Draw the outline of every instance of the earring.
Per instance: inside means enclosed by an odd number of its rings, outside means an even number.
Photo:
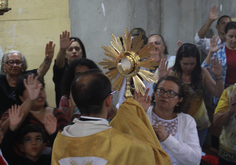
[[[180,105],[177,104],[176,106],[178,107]]]

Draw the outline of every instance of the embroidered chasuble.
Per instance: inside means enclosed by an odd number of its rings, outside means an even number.
[[[157,138],[147,117],[143,109],[135,100],[131,99],[127,99],[120,107],[118,111],[117,116],[112,120],[111,125],[114,128],[110,128],[104,131],[87,136],[79,137],[72,137],[64,136],[59,132],[54,142],[52,154],[52,165],[66,164],[71,165],[150,165],[161,164],[159,165],[170,164],[170,159],[168,155],[162,150]]]
[[[131,136],[147,144],[152,148],[154,156],[155,156],[155,162],[154,164],[160,165],[164,165],[171,164],[170,159],[167,153],[163,150],[162,149],[158,139],[146,114],[142,107],[136,100],[129,98],[120,106],[115,117],[110,123],[111,126],[117,130],[123,133],[126,133]]]

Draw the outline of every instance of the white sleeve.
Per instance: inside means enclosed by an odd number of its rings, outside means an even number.
[[[150,89],[148,93],[148,96],[152,97],[153,93],[153,84],[155,83],[152,82],[150,83],[144,80],[143,81],[143,82],[146,88],[145,91],[148,87]]]
[[[196,46],[200,49],[205,53],[208,54],[209,50],[210,40],[210,38],[200,38],[198,34],[199,33],[196,33],[195,38],[195,42]]]
[[[126,89],[126,78],[125,78],[122,84],[122,86],[119,92],[118,102],[116,106],[117,109],[119,109],[119,107],[126,99],[124,96]]]
[[[201,160],[201,148],[199,143],[197,130],[196,128],[196,124],[193,118],[191,121],[187,123],[186,124],[184,129],[187,129],[187,132],[186,137],[183,142],[178,141],[178,140],[171,135],[163,142],[164,146],[165,144],[169,150],[172,154],[181,164],[186,165],[199,165]]]

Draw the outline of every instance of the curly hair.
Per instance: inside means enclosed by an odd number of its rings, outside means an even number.
[[[71,62],[68,68],[63,75],[61,85],[61,89],[62,95],[66,95],[69,99],[70,92],[70,88],[73,80],[74,80],[75,76],[75,68],[78,66],[86,66],[90,69],[98,69],[100,70],[98,66],[94,63],[95,62],[91,60],[86,58],[78,58],[80,59],[76,59]]]
[[[155,105],[155,98],[154,94],[155,94],[157,89],[159,85],[162,81],[171,81],[178,85],[179,89],[179,96],[177,97],[182,98],[183,98],[183,101],[178,104],[180,105],[176,106],[175,105],[174,111],[175,113],[179,113],[184,112],[182,113],[187,113],[188,110],[190,106],[190,101],[192,97],[191,94],[189,87],[179,79],[175,77],[171,76],[166,76],[168,77],[164,77],[160,79],[159,80],[155,86],[153,96],[152,94],[152,99],[151,101],[152,105],[156,106]]]

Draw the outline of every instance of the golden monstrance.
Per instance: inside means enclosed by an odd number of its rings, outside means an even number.
[[[131,39],[131,35],[129,33],[127,28],[124,36],[122,36],[123,42],[123,46],[119,37],[116,38],[112,33],[111,35],[112,39],[111,44],[114,47],[108,46],[109,47],[101,46],[105,51],[105,55],[113,59],[104,58],[102,62],[97,63],[103,66],[103,69],[109,69],[109,71],[105,73],[112,83],[113,79],[114,81],[112,85],[114,90],[120,91],[123,82],[126,77],[126,87],[125,98],[132,97],[130,89],[130,78],[134,79],[133,80],[135,89],[139,94],[140,91],[142,95],[145,95],[145,86],[141,79],[138,76],[138,75],[146,81],[150,83],[152,82],[156,82],[156,79],[154,78],[154,74],[148,71],[140,68],[152,69],[153,71],[158,64],[158,63],[153,61],[153,59],[147,59],[147,57],[151,55],[150,51],[154,48],[153,44],[152,46],[146,45],[142,48],[143,42],[142,37],[142,33],[138,36]]]

